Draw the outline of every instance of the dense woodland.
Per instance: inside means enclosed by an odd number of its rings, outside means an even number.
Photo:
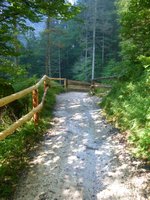
[[[27,87],[36,81],[45,74],[51,77],[63,77],[75,80],[88,81],[101,76],[108,76],[112,75],[119,78],[114,82],[112,90],[103,99],[101,104],[109,120],[114,122],[116,126],[125,132],[133,149],[133,154],[148,161],[150,158],[150,61],[150,0],[78,0],[74,5],[64,0],[47,1],[39,0],[1,0],[0,5],[0,97],[6,96]],[[1,115],[1,130],[28,110],[28,105],[25,106],[26,99],[21,102],[15,102],[12,107],[8,107],[9,111],[4,108],[0,109]],[[7,151],[6,146],[7,142],[3,142],[1,146],[1,153]],[[35,28],[39,26],[39,22],[41,26],[40,31]],[[12,140],[8,144],[13,146]],[[3,117],[6,113],[8,117]],[[3,161],[3,156],[0,157]],[[2,167],[1,171],[5,170]]]
[[[118,52],[118,29],[116,9],[113,0],[111,3],[108,1],[98,1],[93,4],[93,1],[79,1],[78,4],[81,8],[81,12],[76,17],[71,20],[67,21],[62,20],[58,20],[54,18],[49,18],[45,19],[45,29],[36,37],[32,32],[28,33],[28,40],[23,50],[26,52],[24,55],[20,56],[20,64],[28,63],[30,75],[36,74],[40,77],[43,73],[53,77],[64,77],[72,79],[83,80],[90,81],[92,77],[92,67],[95,68],[93,73],[99,76],[106,72],[105,68],[109,63],[113,64],[114,61],[119,59]],[[30,54],[32,50],[33,54]],[[93,78],[96,76],[93,74]]]
[[[78,1],[74,13],[77,12],[77,6],[80,6],[80,13],[70,20],[64,20],[50,16],[46,13],[44,13],[41,19],[36,19],[37,16],[31,16],[27,14],[26,18],[32,21],[38,21],[42,20],[43,26],[43,31],[41,28],[41,32],[36,33],[36,25],[39,25],[34,23],[35,31],[32,30],[32,27],[28,27],[25,18],[22,13],[18,17],[13,16],[2,24],[5,38],[1,35],[3,43],[3,47],[2,51],[4,56],[9,55],[9,63],[13,60],[12,64],[17,73],[25,73],[29,77],[36,75],[40,77],[44,74],[54,77],[64,77],[73,79],[90,81],[93,77],[99,76],[105,73],[112,73],[106,70],[108,65],[112,66],[115,62],[119,60],[119,37],[116,8],[114,1],[95,1],[87,0],[89,1]],[[3,73],[11,74],[11,70],[6,70],[6,64],[7,66],[6,60],[3,60],[5,71],[3,67]],[[64,18],[68,18],[72,17],[70,13]],[[17,12],[14,4],[13,12]],[[3,15],[10,11],[6,9]],[[0,6],[4,7],[6,1]],[[26,4],[26,9],[28,9],[28,4]],[[19,12],[25,12],[26,11],[19,10]],[[11,28],[11,37],[9,34]],[[92,73],[91,66],[93,69],[93,76]],[[51,9],[50,11],[49,10],[51,16]]]

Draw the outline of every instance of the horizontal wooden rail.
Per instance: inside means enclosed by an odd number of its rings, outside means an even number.
[[[68,85],[75,85],[86,86],[90,86],[91,84],[87,82],[76,81],[72,80],[68,80]]]
[[[92,80],[91,81],[91,86],[90,87],[91,91],[95,91],[95,88],[112,88],[112,86],[107,84],[102,84],[95,81],[102,80],[113,80],[114,79],[115,80],[119,78],[118,76],[110,76],[108,77],[99,77]]]
[[[29,113],[22,117],[17,121],[15,122],[5,130],[1,132],[0,133],[0,140],[6,139],[5,138],[9,135],[10,135],[18,128],[33,117],[34,123],[37,124],[38,120],[38,114],[41,110],[43,106],[48,88],[49,83],[47,82],[53,80],[53,81],[57,80],[60,81],[64,81],[64,87],[67,88],[68,86],[77,87],[82,87],[79,89],[83,89],[83,87],[94,89],[96,87],[104,87],[111,88],[111,86],[97,83],[94,81],[93,80],[92,86],[90,83],[78,81],[70,80],[65,79],[67,78],[51,78],[45,75],[40,79],[40,81],[39,82],[32,86],[28,88],[21,91],[0,99],[0,107],[4,106],[10,103],[23,97],[32,92],[32,96],[33,108]],[[44,84],[44,92],[41,103],[39,105],[38,102],[38,88],[43,82]],[[105,78],[106,80],[106,77],[100,77],[104,79]]]
[[[57,80],[55,81],[60,80],[65,81],[67,79],[65,78],[53,78],[49,77],[50,80]]]
[[[49,79],[45,74],[40,81],[36,84],[28,88],[21,91],[8,96],[0,99],[0,107],[1,107],[10,103],[25,96],[30,93],[34,90],[38,88],[44,81]]]
[[[45,91],[41,102],[37,107],[32,109],[29,113],[24,116],[10,126],[9,127],[9,128],[1,132],[0,133],[0,140],[6,139],[5,138],[9,135],[10,135],[18,128],[31,119],[34,115],[36,113],[40,112],[40,111],[43,107],[46,95],[48,88],[48,86]]]
[[[1,132],[0,133],[0,140],[6,139],[5,138],[9,135],[10,135],[18,128],[26,122],[30,120],[33,116],[33,115],[41,110],[42,106],[40,103],[39,105],[27,114],[11,125],[10,124],[9,128]]]
[[[3,106],[18,99],[19,99],[27,94],[32,92],[33,100],[33,108],[29,113],[22,117],[11,125],[5,130],[1,132],[0,133],[0,140],[2,140],[6,138],[7,136],[12,134],[15,130],[28,121],[33,117],[34,122],[37,123],[38,117],[37,113],[40,112],[40,111],[43,107],[46,95],[48,88],[48,86],[47,81],[50,80],[48,76],[47,78],[46,74],[38,83],[33,86],[30,87],[22,91],[0,99],[1,105],[3,105]],[[38,106],[38,94],[37,89],[44,81],[44,92],[41,103]],[[5,99],[5,103],[4,101]]]
[[[49,80],[58,81],[64,81],[64,88],[67,89],[67,79],[65,78],[49,78]]]

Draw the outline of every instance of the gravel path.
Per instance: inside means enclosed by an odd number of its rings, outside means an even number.
[[[119,200],[150,200],[150,191],[148,187],[147,180],[150,180],[149,173],[143,168],[139,168],[140,164],[138,161],[132,160],[125,148],[125,143],[120,140],[120,134],[111,126],[107,124],[101,115],[101,110],[97,104],[100,100],[96,97],[91,97],[86,93],[70,92],[57,96],[57,104],[54,113],[53,126],[47,133],[44,141],[43,141],[31,162],[28,173],[23,178],[22,176],[15,195],[14,196],[14,200]]]

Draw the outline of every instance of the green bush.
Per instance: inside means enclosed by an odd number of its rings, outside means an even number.
[[[120,128],[124,130],[128,130],[130,131],[129,142],[134,145],[134,149],[133,151],[136,156],[139,157],[150,160],[150,94],[150,87],[149,89],[150,81],[150,70],[146,69],[145,69],[144,73],[138,78],[136,77],[130,81],[120,81],[115,85],[111,91],[103,100],[101,104],[104,108],[109,117],[108,118],[116,124]]]

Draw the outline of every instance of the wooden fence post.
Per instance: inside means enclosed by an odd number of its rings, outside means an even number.
[[[32,91],[32,100],[33,108],[36,108],[38,105],[38,90],[36,89]],[[39,117],[38,113],[35,113],[33,117],[34,123],[36,126],[38,123]]]
[[[68,85],[68,81],[65,77],[64,82],[64,88],[67,89]]]
[[[45,92],[47,87],[47,83],[45,79],[44,84],[44,92]]]
[[[93,79],[91,82],[90,91],[91,89],[91,94],[94,95],[95,93],[95,81]]]

